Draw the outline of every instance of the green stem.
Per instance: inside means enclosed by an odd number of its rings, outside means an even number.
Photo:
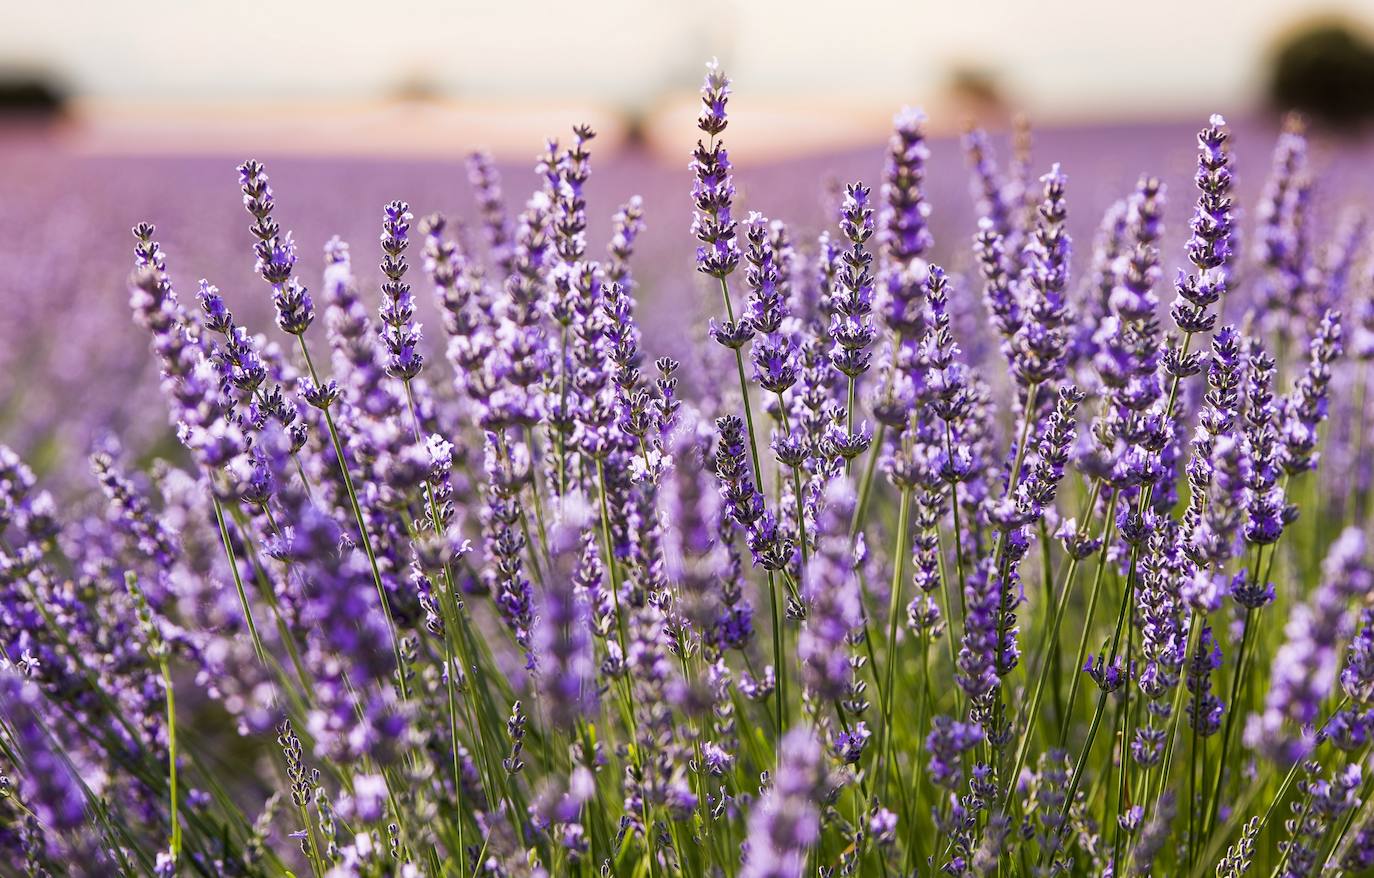
[[[783,643],[785,635],[783,628],[774,573],[769,570],[768,575],[770,601],[773,626],[773,640],[778,712],[778,726],[779,744],[786,725],[787,703],[787,675],[783,660]],[[763,486],[748,385],[743,363],[743,354],[737,347],[734,352],[748,435],[752,467],[757,491],[762,492]],[[735,319],[728,283],[725,277],[720,277],[719,281],[727,318],[732,323]]]
[[[264,666],[268,665],[267,655],[258,632],[238,567],[224,515],[222,504],[212,493],[212,502],[221,537],[241,607],[254,649],[260,661]]]
[[[1061,818],[1067,819],[1081,781],[1083,772],[1104,712],[1109,691],[1103,687],[1084,743],[1074,767],[1073,773],[1061,813]],[[1131,595],[1130,579],[1120,608],[1107,660],[1108,664],[1114,665],[1118,656]],[[1132,567],[1136,560],[1136,551],[1132,550]],[[1125,685],[1131,685],[1127,679]]]
[[[902,575],[906,552],[905,546],[909,527],[909,513],[911,488],[905,487],[901,490],[894,558],[894,565],[889,604],[889,621],[885,656],[886,666],[886,685],[882,691],[883,707],[883,746],[880,751],[882,769],[877,788],[885,794],[891,765],[895,757],[893,749],[892,704],[898,658],[896,648],[896,640],[902,593]]]
[[[1241,642],[1239,647],[1237,665],[1233,676],[1228,703],[1227,714],[1223,730],[1220,755],[1214,773],[1209,802],[1202,826],[1203,838],[1210,834],[1217,818],[1223,774],[1227,764],[1227,758],[1234,735],[1235,718],[1238,713],[1238,696],[1250,663],[1253,641],[1252,632],[1259,619],[1259,612],[1253,608],[1246,608]]]
[[[883,444],[887,429],[886,424],[880,422],[877,428],[872,447],[876,450],[870,454],[859,490],[858,500],[850,530],[851,537],[855,536],[862,527],[865,521],[878,460]]]
[[[1061,746],[1066,742],[1080,684],[1081,672],[1086,656],[1093,618],[1101,592],[1105,571],[1108,565],[1108,553],[1115,526],[1115,519],[1111,514],[1109,506],[1102,542],[1098,555],[1098,562],[1090,594],[1071,678],[1070,693],[1061,722],[1060,737]]]
[[[961,611],[961,620],[966,613],[965,600],[965,590],[966,580],[964,555],[963,550],[957,482],[951,482],[950,487],[950,497],[955,553],[958,592]],[[946,452],[952,459],[953,451],[952,427],[949,421],[945,421]],[[949,623],[952,632],[954,621],[951,617]],[[953,608],[946,608],[948,612]]]
[[[163,658],[159,662],[166,693],[166,702],[168,730],[170,810],[171,832],[171,855],[174,866],[179,863],[182,844],[182,836],[178,805],[177,739],[176,730],[176,713],[173,681],[167,660]]]
[[[792,466],[792,470],[797,521],[799,546],[802,559],[802,568],[803,574],[809,563],[809,552],[806,535],[804,507],[800,466]],[[782,391],[777,392],[777,398],[784,428],[790,435],[791,431],[790,420]]]
[[[370,566],[375,585],[391,639],[399,689],[402,700],[410,700],[405,667],[401,653],[399,635],[373,547],[370,533],[352,481],[344,448],[329,409],[325,406],[322,410],[336,456],[338,466],[356,523],[360,532],[361,542]],[[311,358],[303,335],[297,335],[298,342],[312,380],[318,385],[319,377]]]

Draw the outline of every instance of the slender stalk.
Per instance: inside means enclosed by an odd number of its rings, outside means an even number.
[[[168,770],[170,809],[169,814],[171,825],[170,852],[174,870],[180,862],[182,845],[182,832],[178,804],[177,734],[174,686],[168,663],[165,656],[158,659],[165,692],[167,719],[168,751]]]
[[[858,499],[850,529],[851,537],[855,536],[862,527],[865,522],[877,465],[879,454],[875,452],[870,454],[860,486],[858,495]],[[877,426],[872,448],[877,449],[882,449],[886,433],[886,424],[881,422]]]
[[[1061,746],[1066,742],[1080,684],[1081,672],[1087,653],[1087,647],[1091,632],[1092,622],[1101,591],[1105,572],[1108,565],[1107,557],[1115,527],[1115,519],[1108,511],[1102,544],[1098,554],[1098,562],[1090,594],[1071,678],[1070,693],[1061,722],[1060,737]]]
[[[1071,556],[1051,615],[1044,641],[1046,645],[1046,655],[1040,666],[1031,698],[1026,710],[1026,725],[1022,732],[1012,769],[1008,776],[1008,786],[1003,796],[1004,810],[1011,797],[1013,786],[1026,762],[1036,719],[1039,715],[1041,703],[1051,669],[1057,667],[1055,647],[1080,560]],[[1090,490],[1088,508],[1090,512],[1094,508],[1101,482],[1095,479]]]
[[[1259,612],[1252,608],[1246,608],[1241,641],[1238,652],[1237,664],[1233,677],[1227,707],[1227,714],[1223,729],[1220,754],[1213,776],[1209,800],[1202,826],[1202,838],[1210,834],[1216,821],[1221,795],[1221,788],[1228,755],[1234,735],[1239,693],[1243,685],[1250,661],[1253,642],[1252,632],[1259,619]]]
[[[799,546],[802,559],[802,572],[809,566],[809,550],[806,536],[804,506],[800,466],[792,466],[792,471],[797,521]],[[777,398],[784,428],[789,434],[791,430],[789,417],[784,397],[782,392],[777,392]]]
[[[768,570],[768,580],[773,632],[774,659],[777,682],[776,692],[778,711],[778,742],[787,724],[787,672],[783,662],[785,632],[782,626],[782,615],[779,611],[779,600],[774,572]],[[748,437],[756,490],[763,491],[763,485],[748,385],[743,364],[743,354],[737,347],[734,351]],[[722,297],[728,320],[734,323],[735,319],[727,278],[719,278]]]
[[[267,654],[258,632],[238,567],[237,561],[226,524],[222,505],[217,497],[212,495],[212,502],[222,541],[226,554],[240,604],[255,652],[264,665],[268,664]]]
[[[1082,775],[1104,712],[1109,692],[1104,686],[1099,697],[1087,735],[1075,765],[1061,814],[1061,818],[1067,818],[1081,781]],[[1127,610],[1130,604],[1130,587],[1128,583],[1127,594],[1121,605],[1108,657],[1108,665],[1114,665],[1118,656]],[[1135,565],[1135,553],[1133,552],[1132,565]],[[1130,685],[1128,680],[1124,685]]]
[[[902,593],[902,576],[906,550],[911,488],[905,487],[901,490],[889,606],[889,621],[885,656],[886,666],[886,685],[882,693],[883,705],[883,746],[880,750],[882,770],[878,783],[879,790],[885,793],[891,764],[895,757],[893,752],[892,705],[897,663],[896,640]]]
[[[378,596],[392,641],[393,655],[397,669],[397,680],[402,700],[410,700],[404,660],[401,654],[399,635],[373,547],[370,533],[356,493],[347,462],[346,454],[329,408],[325,406],[322,410],[336,456],[339,469],[361,538],[361,542],[370,566]],[[299,346],[313,381],[318,384],[319,378],[303,336],[297,335]]]
[[[966,613],[964,592],[966,583],[965,563],[962,543],[962,539],[957,482],[950,482],[950,502],[953,528],[958,592],[960,600],[961,620]],[[953,451],[952,427],[946,420],[945,424],[946,452],[952,459]],[[948,621],[953,626],[953,618]]]

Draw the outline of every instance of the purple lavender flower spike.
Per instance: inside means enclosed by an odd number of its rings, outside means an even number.
[[[930,156],[925,141],[925,114],[907,107],[895,117],[888,144],[881,195],[883,205],[879,215],[878,239],[881,251],[880,287],[884,323],[902,338],[918,338],[922,330],[921,292],[926,280],[925,255],[932,243],[929,222],[930,209],[923,192],[926,162]]]
[[[1322,581],[1307,602],[1295,606],[1285,627],[1286,641],[1275,654],[1264,710],[1246,729],[1247,742],[1277,758],[1295,759],[1301,757],[1310,743],[1294,737],[1294,733],[1315,722],[1322,704],[1336,685],[1339,666],[1339,645],[1349,637],[1354,622],[1348,609],[1351,599],[1367,599],[1374,587],[1374,574],[1364,560],[1366,540],[1357,528],[1347,528],[1333,544],[1322,564]]]
[[[381,242],[383,257],[380,267],[386,279],[382,285],[382,303],[378,311],[381,322],[380,335],[388,353],[386,368],[387,374],[407,382],[418,374],[423,364],[423,357],[418,349],[420,341],[420,326],[413,323],[414,301],[410,286],[403,278],[408,267],[405,255],[409,242],[408,234],[412,217],[408,204],[402,201],[394,201],[385,206]]]
[[[26,804],[33,809],[45,830],[60,834],[80,831],[85,825],[85,797],[74,776],[70,765],[54,747],[62,745],[53,738],[41,719],[42,696],[38,684],[25,680],[15,669],[0,669],[0,700],[8,727],[13,733],[13,744],[24,758],[24,774],[20,790]]]
[[[1283,400],[1281,433],[1280,466],[1287,475],[1315,469],[1319,455],[1316,451],[1319,425],[1327,418],[1329,389],[1332,380],[1331,365],[1343,353],[1341,312],[1328,310],[1324,315],[1309,345],[1309,364],[1307,370],[1298,380],[1291,396]]]
[[[1188,657],[1185,680],[1189,694],[1187,710],[1190,725],[1201,737],[1210,737],[1220,730],[1225,705],[1211,690],[1211,673],[1221,666],[1222,656],[1220,647],[1213,638],[1211,626],[1203,623],[1196,650]]]
[[[973,195],[980,219],[980,227],[985,220],[990,230],[1001,239],[1006,239],[1013,234],[1012,208],[1007,202],[1003,182],[994,157],[991,143],[986,133],[982,129],[972,128],[964,134],[963,145],[973,176],[971,182]],[[1011,264],[1002,264],[1004,270],[1012,270]]]
[[[1000,601],[999,582],[990,558],[969,572],[965,591],[967,611],[962,644],[958,657],[959,685],[973,698],[980,698],[989,694],[997,685],[996,656],[999,650],[998,635],[998,609]]]
[[[546,582],[534,637],[534,650],[540,659],[540,682],[549,721],[558,726],[569,726],[581,718],[595,713],[598,695],[594,678],[596,667],[589,635],[591,619],[587,603],[578,599],[575,574],[580,567],[581,535],[592,527],[590,509],[575,496],[564,501],[564,519],[556,525],[549,537],[554,566]]]
[[[888,141],[882,196],[884,204],[880,220],[881,229],[880,240],[888,257],[903,267],[923,256],[933,242],[929,227],[929,205],[925,202],[922,189],[929,150],[925,143],[925,115],[917,109],[905,108],[893,120],[893,132]]]
[[[1340,683],[1346,694],[1355,701],[1362,704],[1374,701],[1374,609],[1366,608],[1361,612],[1358,632],[1351,644],[1346,656],[1345,664],[1340,675]]]
[[[607,245],[608,259],[606,267],[606,276],[609,282],[620,284],[627,294],[633,293],[635,287],[629,265],[638,238],[645,228],[642,196],[634,195],[616,213],[613,218],[613,232],[611,240]]]
[[[781,743],[778,772],[749,816],[741,876],[745,878],[802,878],[809,850],[819,842],[821,829],[819,804],[826,799],[829,789],[820,743],[811,729],[803,726],[791,729]]]
[[[1069,265],[1070,239],[1064,227],[1066,216],[1065,188],[1067,180],[1057,163],[1042,179],[1043,193],[1036,231],[1025,247],[1026,268],[1022,280],[1026,290],[1022,300],[1026,303],[1025,319],[1012,338],[1012,369],[1024,384],[1036,384],[1054,381],[1061,377],[1066,366],[1067,346],[1067,326],[1072,317],[1066,293]]]
[[[468,181],[472,187],[482,221],[492,262],[503,276],[509,275],[512,265],[513,236],[502,193],[500,176],[490,155],[479,151],[470,154],[467,160]]]
[[[1187,334],[1211,331],[1217,318],[1208,310],[1226,295],[1230,269],[1228,265],[1231,255],[1233,224],[1231,189],[1233,178],[1230,166],[1231,158],[1227,143],[1229,136],[1224,119],[1219,115],[1212,115],[1208,126],[1198,134],[1199,158],[1195,181],[1200,193],[1190,227],[1192,233],[1187,244],[1188,256],[1196,273],[1187,275],[1180,272],[1176,285],[1177,296],[1171,308],[1173,320],[1180,330]],[[1178,374],[1188,370],[1180,351]]]
[[[1275,367],[1273,358],[1261,351],[1251,357],[1251,374],[1248,392],[1249,402],[1246,410],[1245,449],[1249,472],[1245,490],[1245,507],[1247,518],[1244,530],[1246,541],[1262,546],[1276,542],[1282,534],[1286,521],[1284,488],[1278,484],[1279,464],[1279,449],[1274,421],[1276,413],[1272,392],[1273,375]]]
[[[981,728],[976,724],[960,722],[948,716],[942,715],[934,718],[932,729],[924,745],[930,756],[929,766],[932,780],[938,785],[952,791],[960,787],[962,776],[961,755],[984,741],[985,737]]]
[[[874,232],[873,211],[870,201],[870,190],[861,183],[847,185],[841,213],[841,229],[850,245],[840,253],[841,266],[837,275],[833,297],[835,312],[831,317],[829,333],[834,343],[830,356],[832,363],[837,370],[852,380],[868,370],[871,357],[868,348],[877,333],[871,319],[875,283],[871,270],[872,256],[864,246]]]
[[[801,594],[810,608],[796,648],[804,683],[823,703],[838,702],[848,698],[854,681],[848,640],[863,623],[863,610],[860,598],[853,551],[847,529],[855,502],[854,487],[847,478],[839,477],[826,487],[824,511],[817,522],[818,544],[804,575]]]
[[[730,81],[715,60],[708,64],[701,97],[703,108],[698,120],[698,127],[707,137],[707,142],[698,141],[691,165],[694,176],[692,198],[695,209],[692,230],[700,245],[697,250],[697,266],[699,271],[712,277],[723,278],[730,274],[738,264],[740,256],[732,210],[734,191],[728,154],[719,136],[727,128],[726,106],[730,92]]]
[[[747,225],[745,258],[749,266],[746,272],[746,283],[750,291],[747,324],[756,337],[751,352],[755,380],[769,393],[782,394],[796,383],[800,371],[796,341],[784,325],[788,317],[788,290],[779,269],[770,227],[766,219],[757,214],[751,214]]]
[[[1304,123],[1300,117],[1293,115],[1286,118],[1274,150],[1270,175],[1266,181],[1256,212],[1258,227],[1256,239],[1256,257],[1265,270],[1260,282],[1259,299],[1266,322],[1276,323],[1284,333],[1288,332],[1282,319],[1285,315],[1296,318],[1302,315],[1306,297],[1305,280],[1307,265],[1307,204],[1312,182],[1307,169],[1307,143]]]
[[[314,320],[314,304],[308,292],[293,276],[298,254],[289,231],[284,236],[272,215],[275,205],[272,191],[265,169],[260,162],[249,160],[238,167],[239,179],[245,207],[255,220],[249,229],[257,239],[254,250],[257,259],[256,270],[271,287],[279,327],[289,334],[301,336]]]

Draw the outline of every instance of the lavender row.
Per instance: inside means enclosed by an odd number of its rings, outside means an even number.
[[[713,63],[704,81],[688,208],[701,299],[714,314],[701,343],[674,360],[648,346],[639,313],[659,305],[638,278],[646,209],[637,196],[615,211],[604,250],[588,243],[595,132],[580,126],[539,154],[534,194],[510,213],[497,167],[480,153],[468,163],[476,217],[467,224],[393,200],[382,207],[376,249],[328,240],[319,284],[303,273],[298,241],[263,163],[237,168],[254,268],[277,330],[259,335],[210,278],[179,292],[153,224],[135,226],[129,307],[149,341],[177,450],[145,467],[108,433],[89,460],[103,503],[58,504],[16,453],[0,455],[0,862],[16,874],[302,875],[1203,875],[1359,873],[1374,865],[1369,759],[1374,729],[1374,584],[1364,537],[1372,501],[1364,450],[1367,365],[1374,352],[1374,249],[1357,213],[1327,223],[1301,120],[1286,125],[1252,216],[1237,206],[1233,133],[1219,115],[1200,130],[1185,245],[1167,250],[1168,187],[1148,174],[1107,211],[1084,258],[1073,254],[1071,166],[1037,169],[1026,131],[1004,165],[980,130],[964,138],[978,225],[937,265],[924,116],[899,112],[875,185],[852,180],[836,193],[833,224],[812,241],[743,196],[728,148],[730,79]],[[379,262],[376,290],[353,267],[363,251]]]

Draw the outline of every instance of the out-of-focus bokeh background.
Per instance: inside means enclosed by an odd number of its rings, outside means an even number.
[[[1022,112],[1032,125],[1034,167],[1062,162],[1070,177],[1071,224],[1082,265],[1101,212],[1148,171],[1173,186],[1163,260],[1167,275],[1182,260],[1196,130],[1212,112],[1223,112],[1234,126],[1242,203],[1252,203],[1265,171],[1280,110],[1301,109],[1314,124],[1317,166],[1341,181],[1335,192],[1318,189],[1320,224],[1374,191],[1368,123],[1374,116],[1374,1],[1343,0],[1320,6],[1297,0],[1202,4],[1188,0],[1125,4],[1062,0],[940,3],[900,0],[810,7],[786,0],[651,2],[591,0],[578,4],[418,0],[403,5],[294,0],[269,6],[152,0],[131,4],[50,0],[0,4],[0,436],[41,468],[79,464],[101,429],[150,440],[167,429],[151,360],[125,306],[133,222],[156,222],[178,288],[189,303],[201,276],[219,285],[241,319],[275,339],[266,292],[256,279],[233,166],[250,155],[267,161],[284,223],[302,246],[304,278],[319,273],[322,245],[335,232],[350,240],[367,282],[383,203],[404,197],[417,213],[473,214],[462,158],[479,146],[497,156],[512,210],[538,185],[531,166],[545,139],[583,121],[598,129],[589,194],[592,246],[604,246],[614,209],[633,194],[643,194],[648,224],[637,259],[648,350],[682,355],[703,328],[709,306],[693,273],[687,171],[703,61],[717,55],[736,81],[727,140],[738,165],[741,207],[790,221],[800,242],[833,224],[833,193],[841,180],[877,181],[891,115],[905,104],[926,109],[932,148],[928,189],[938,259],[956,271],[968,265],[974,213],[958,134],[971,122],[990,129],[1006,162],[1013,117]]]

